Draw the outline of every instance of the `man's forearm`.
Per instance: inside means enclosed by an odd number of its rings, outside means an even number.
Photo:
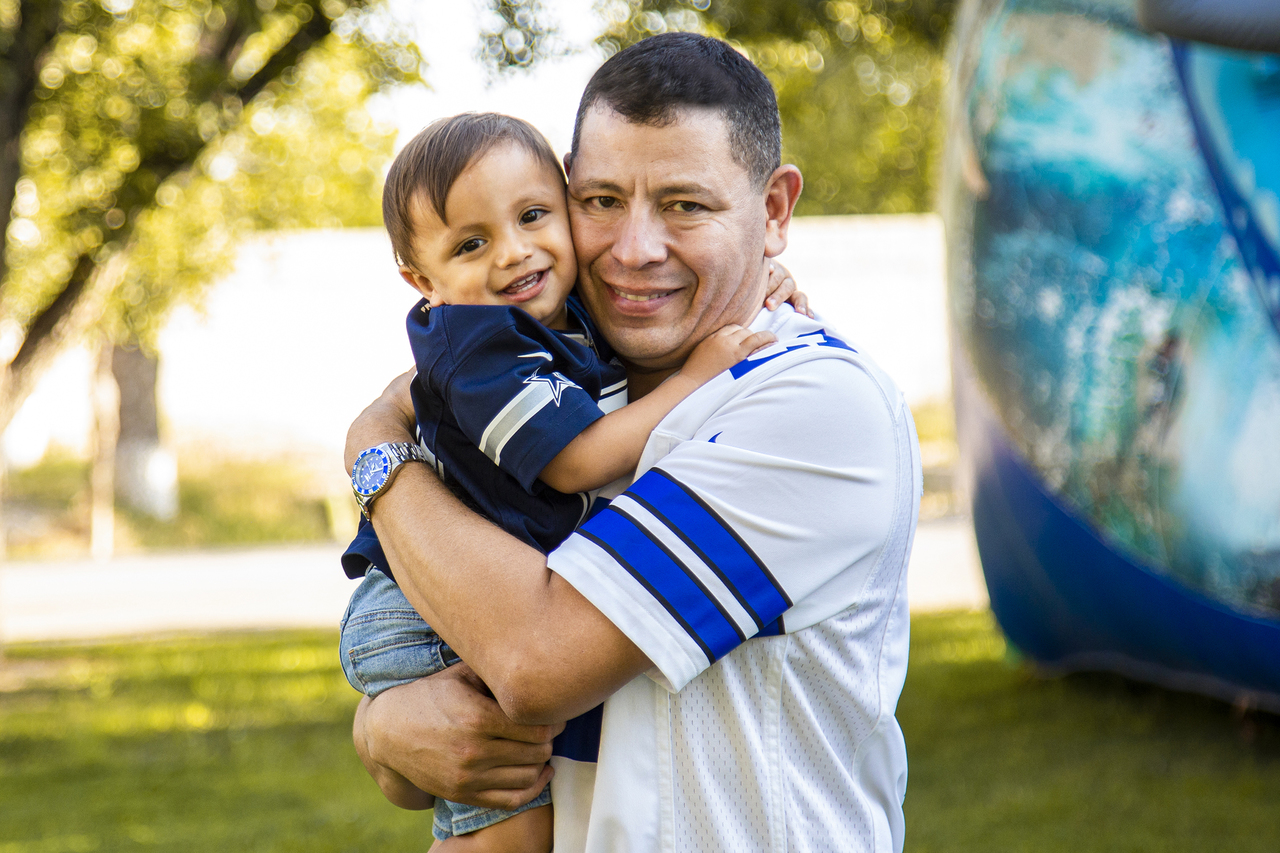
[[[547,568],[545,556],[465,508],[425,465],[405,464],[388,491],[376,499],[370,516],[397,583],[425,620],[467,661],[493,692],[504,712],[515,721],[555,724],[590,709],[651,664],[618,629],[570,585]],[[407,401],[408,379],[401,377],[361,415],[348,433],[347,459],[349,466],[361,449],[383,442],[411,440],[412,408]]]
[[[410,466],[379,501],[371,517],[398,583],[419,612],[484,680],[507,715],[519,722],[542,724],[559,722],[587,711],[650,665],[642,653],[575,589],[548,569],[543,555],[466,509],[425,466]]]

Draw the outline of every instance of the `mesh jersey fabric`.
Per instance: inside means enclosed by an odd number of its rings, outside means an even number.
[[[905,675],[908,635],[905,573],[922,485],[914,424],[899,391],[882,371],[828,328],[785,307],[758,315],[751,328],[773,330],[780,342],[708,383],[678,406],[651,436],[632,486],[549,555],[549,563],[647,653],[655,668],[618,691],[604,706],[598,767],[555,759],[556,851],[901,851],[907,754],[894,714]]]

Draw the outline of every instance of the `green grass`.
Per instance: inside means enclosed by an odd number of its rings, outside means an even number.
[[[0,853],[61,853],[65,851],[350,851],[426,849],[430,817],[398,810],[383,801],[354,758],[348,729],[356,697],[338,670],[332,632],[289,632],[86,646],[10,646],[0,675]],[[1099,675],[1039,680],[1010,656],[987,614],[954,613],[914,617],[912,661],[899,712],[910,755],[906,848],[913,853],[1133,851],[1269,851],[1280,849],[1280,721],[1267,715],[1234,713],[1228,706]]]
[[[1280,719],[1265,714],[1242,714],[1219,702],[1140,685],[1112,676],[1091,674],[1052,679],[1037,679],[1011,658],[988,613],[933,615],[913,618],[912,657],[898,715],[906,737],[911,766],[907,798],[907,848],[914,853],[975,851],[1184,853],[1188,851],[1274,852],[1280,848]]]
[[[61,853],[65,851],[345,851],[425,849],[430,836],[430,813],[403,812],[384,802],[360,766],[350,744],[350,720],[358,696],[347,684],[336,664],[336,636],[330,632],[219,636],[214,638],[82,647],[9,647],[2,671],[25,677],[26,687],[0,694],[0,853]]]

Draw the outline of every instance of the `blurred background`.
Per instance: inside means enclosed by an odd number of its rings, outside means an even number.
[[[1045,679],[1006,644],[992,620],[957,474],[942,224],[936,213],[954,1],[934,0],[0,0],[0,214],[5,240],[0,267],[0,546],[0,851],[425,848],[430,819],[383,803],[349,748],[354,694],[336,667],[336,624],[351,588],[336,561],[357,520],[340,456],[346,425],[410,361],[402,319],[416,297],[398,278],[380,222],[381,180],[396,150],[432,119],[466,110],[498,110],[532,120],[563,153],[583,85],[605,57],[652,33],[691,29],[731,40],[750,56],[777,86],[787,161],[799,165],[807,180],[785,261],[819,312],[898,379],[920,427],[926,488],[910,575],[914,658],[900,713],[912,758],[907,844],[914,850],[1275,850],[1280,839],[1270,806],[1280,792],[1280,729],[1269,715],[1100,675]]]
[[[380,182],[394,151],[432,119],[470,109],[500,110],[530,119],[564,152],[581,88],[604,56],[651,32],[690,27],[728,36],[746,47],[778,85],[788,157],[807,175],[795,245],[786,257],[824,314],[883,361],[917,405],[946,407],[949,392],[939,223],[928,216],[831,219],[848,214],[925,214],[930,210],[948,4],[894,5],[882,15],[856,4],[691,6],[579,3],[321,5],[257,4],[52,4],[10,13],[10,65],[29,77],[28,114],[13,113],[11,204],[0,307],[0,348],[9,360],[0,389],[6,472],[4,536],[11,559],[123,554],[151,548],[345,537],[354,523],[339,459],[345,427],[390,377],[410,363],[401,321],[414,296],[398,279],[380,223]]]

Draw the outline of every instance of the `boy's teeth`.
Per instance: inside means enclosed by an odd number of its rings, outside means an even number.
[[[515,291],[523,289],[528,286],[532,285],[537,279],[540,274],[538,273],[532,273],[508,286],[507,291]]]

